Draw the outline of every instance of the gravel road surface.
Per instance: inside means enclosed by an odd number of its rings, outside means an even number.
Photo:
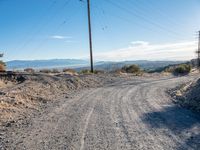
[[[9,139],[6,145],[6,149],[20,150],[22,149],[33,150],[114,150],[193,150],[191,149],[200,150],[200,118],[198,114],[196,114],[173,103],[170,97],[166,92],[169,88],[173,88],[178,85],[195,79],[195,77],[187,77],[178,78],[174,77],[168,77],[155,79],[155,78],[144,79],[144,78],[115,83],[98,88],[88,89],[79,92],[72,98],[61,100],[60,104],[49,108],[49,110],[32,119],[30,123],[24,127],[13,128],[9,135]]]

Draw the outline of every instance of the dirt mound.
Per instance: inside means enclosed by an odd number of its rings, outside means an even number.
[[[68,98],[70,94],[78,90],[85,88],[97,87],[102,85],[107,82],[112,82],[116,78],[109,75],[90,75],[72,76],[68,74],[53,75],[43,74],[24,74],[19,76],[9,79],[2,79],[2,87],[0,91],[0,125],[9,126],[11,122],[22,119],[28,115],[31,111],[38,111],[44,107],[47,103],[57,101],[63,98]],[[5,86],[5,81],[11,83],[10,86]]]
[[[170,91],[170,94],[172,94],[173,98],[175,101],[176,102],[182,106],[186,107],[195,111],[196,111],[200,112],[200,79],[195,82],[190,82]]]

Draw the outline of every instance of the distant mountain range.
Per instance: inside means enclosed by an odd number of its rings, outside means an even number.
[[[99,70],[103,70],[110,71],[115,70],[121,68],[126,65],[130,65],[134,64],[139,65],[142,69],[149,70],[154,70],[156,69],[165,67],[169,65],[173,65],[182,63],[185,61],[153,61],[141,60],[137,60],[135,61],[126,61],[116,62],[112,62],[100,61],[95,63],[95,69]],[[78,70],[85,69],[89,69],[89,67],[80,67],[82,68],[77,68]]]
[[[73,68],[77,70],[85,69],[89,69],[89,64],[90,64],[88,60],[74,59],[52,59],[50,60],[18,60],[10,61],[6,62],[8,71],[9,70],[22,70],[26,68],[42,69],[43,68]],[[184,61],[152,61],[142,60],[139,60],[135,61],[123,61],[119,62],[107,61],[101,61],[95,62],[94,67],[95,65],[95,69],[100,70],[112,71],[113,70],[118,69],[126,65],[136,64],[140,66],[141,68],[149,70],[152,70],[170,65],[182,63]]]
[[[44,68],[63,68],[67,67],[74,68],[78,67],[87,66],[89,62],[85,60],[73,59],[51,59],[49,60],[15,60],[6,62],[7,68],[9,70],[19,70],[27,68],[41,69]]]

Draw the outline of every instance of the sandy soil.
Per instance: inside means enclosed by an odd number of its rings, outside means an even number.
[[[69,78],[63,78],[63,76],[57,76],[36,75],[32,76],[27,76],[25,82],[8,89],[7,93],[13,96],[18,103],[22,99],[22,103],[14,107],[13,110],[28,106],[29,112],[33,107],[33,110],[29,117],[27,117],[27,110],[21,114],[28,118],[16,121],[7,122],[1,126],[0,138],[1,142],[0,149],[14,149],[18,150],[23,149],[37,150],[74,149],[80,150],[109,149],[113,150],[116,149],[137,149],[152,149],[157,150],[166,149],[170,150],[173,149],[184,150],[193,149],[197,150],[200,149],[200,117],[194,113],[173,103],[170,96],[165,92],[170,88],[196,80],[197,76],[173,77],[119,77],[106,75],[102,76],[82,76],[77,79],[73,77]],[[33,94],[33,99],[26,102]],[[40,104],[42,109],[34,106]],[[17,99],[17,95],[21,95],[20,100]],[[41,99],[38,103],[39,96]],[[23,91],[22,96],[20,91]],[[71,88],[75,90],[68,90]]]

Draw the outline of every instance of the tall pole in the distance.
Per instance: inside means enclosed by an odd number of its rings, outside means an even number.
[[[199,38],[198,36],[198,45],[197,56],[198,54],[197,62],[197,66],[200,70],[200,30],[198,33]]]
[[[89,35],[89,40],[90,54],[90,58],[91,70],[92,74],[94,72],[93,63],[93,54],[92,39],[92,35],[91,26],[91,22],[90,7],[90,0],[87,0],[87,4],[88,14],[88,21]]]

